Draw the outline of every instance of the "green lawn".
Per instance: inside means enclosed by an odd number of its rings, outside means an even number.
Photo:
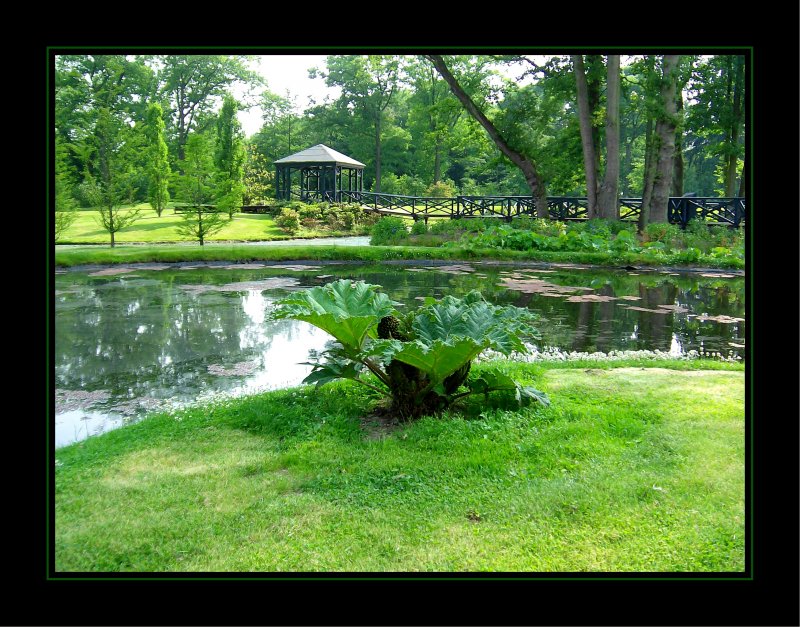
[[[665,362],[661,368],[559,366],[500,363],[509,373],[548,392],[553,405],[516,410],[511,399],[475,400],[460,413],[427,418],[389,432],[361,426],[359,418],[374,401],[369,390],[346,381],[317,389],[306,387],[226,401],[172,415],[162,414],[56,452],[56,564],[58,571],[576,571],[740,571],[744,570],[744,371],[739,364],[704,370],[702,362]]]
[[[116,233],[115,238],[118,243],[142,242],[147,243],[193,241],[178,234],[176,227],[183,222],[182,214],[176,214],[172,208],[167,208],[159,218],[149,204],[140,204],[141,217],[131,225]],[[288,235],[276,226],[271,216],[266,214],[248,214],[238,213],[219,232],[209,237],[208,241],[238,240],[243,241],[263,241],[289,239],[296,236]],[[57,243],[62,244],[77,244],[110,243],[110,235],[99,225],[99,211],[80,210],[77,218]],[[296,237],[307,237],[339,235],[352,235],[352,233],[338,233],[310,231],[303,231]]]

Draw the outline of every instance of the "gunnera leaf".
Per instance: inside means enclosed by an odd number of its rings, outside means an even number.
[[[367,284],[363,282],[354,282],[348,279],[342,279],[328,284],[292,294],[276,303],[276,308],[270,316],[275,319],[288,318],[306,321],[327,332],[339,341],[346,350],[351,352],[360,350],[368,334],[374,335],[374,329],[380,319],[393,313],[395,304],[387,295],[377,291],[381,286]]]

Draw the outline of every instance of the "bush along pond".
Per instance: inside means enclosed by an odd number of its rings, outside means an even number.
[[[387,414],[394,419],[409,420],[444,409],[465,396],[500,391],[513,393],[520,404],[533,401],[548,405],[549,401],[545,394],[529,386],[523,386],[500,371],[486,371],[479,377],[469,377],[472,362],[483,350],[490,349],[506,356],[528,352],[524,340],[537,338],[538,334],[533,325],[536,315],[528,310],[512,306],[496,306],[487,302],[478,291],[471,291],[462,298],[447,296],[438,301],[429,297],[419,309],[404,314],[398,311],[394,302],[375,285],[343,279],[280,300],[271,315],[276,319],[287,318],[306,321],[332,335],[337,343],[321,355],[304,382],[321,385],[337,379],[349,379],[359,382],[389,399]],[[370,381],[363,377],[369,373],[375,376]]]

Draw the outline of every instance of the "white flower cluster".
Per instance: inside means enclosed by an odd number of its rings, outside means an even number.
[[[513,353],[508,359],[514,361],[531,362],[564,361],[594,361],[651,360],[692,360],[700,358],[713,358],[721,361],[734,362],[743,360],[740,356],[727,357],[718,352],[690,350],[678,355],[672,352],[657,350],[612,350],[607,353],[601,352],[593,352],[567,351],[554,347],[539,348],[529,345],[530,354]],[[487,361],[504,357],[500,353],[490,350],[486,350],[479,356],[478,361]]]

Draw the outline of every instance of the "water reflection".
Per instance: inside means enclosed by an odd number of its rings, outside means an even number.
[[[55,378],[60,395],[57,404],[56,428],[59,445],[114,427],[149,410],[192,401],[209,392],[243,393],[297,384],[311,369],[299,362],[308,361],[309,350],[322,350],[331,337],[307,323],[287,320],[271,321],[265,316],[274,301],[294,289],[301,289],[345,277],[382,285],[390,296],[410,309],[427,296],[460,295],[477,288],[492,302],[528,307],[538,312],[543,346],[583,352],[656,349],[680,355],[692,349],[744,357],[744,281],[740,279],[711,279],[688,275],[641,274],[634,277],[623,272],[522,269],[473,264],[465,270],[439,271],[422,268],[417,272],[400,265],[331,264],[320,270],[264,268],[217,268],[141,270],[122,276],[97,276],[72,270],[56,277]],[[509,289],[501,277],[513,275],[562,287],[571,285],[576,291],[560,293]],[[567,301],[569,294],[602,296],[594,302],[582,300]],[[740,318],[731,324],[718,316]],[[700,313],[714,319],[698,319]]]

